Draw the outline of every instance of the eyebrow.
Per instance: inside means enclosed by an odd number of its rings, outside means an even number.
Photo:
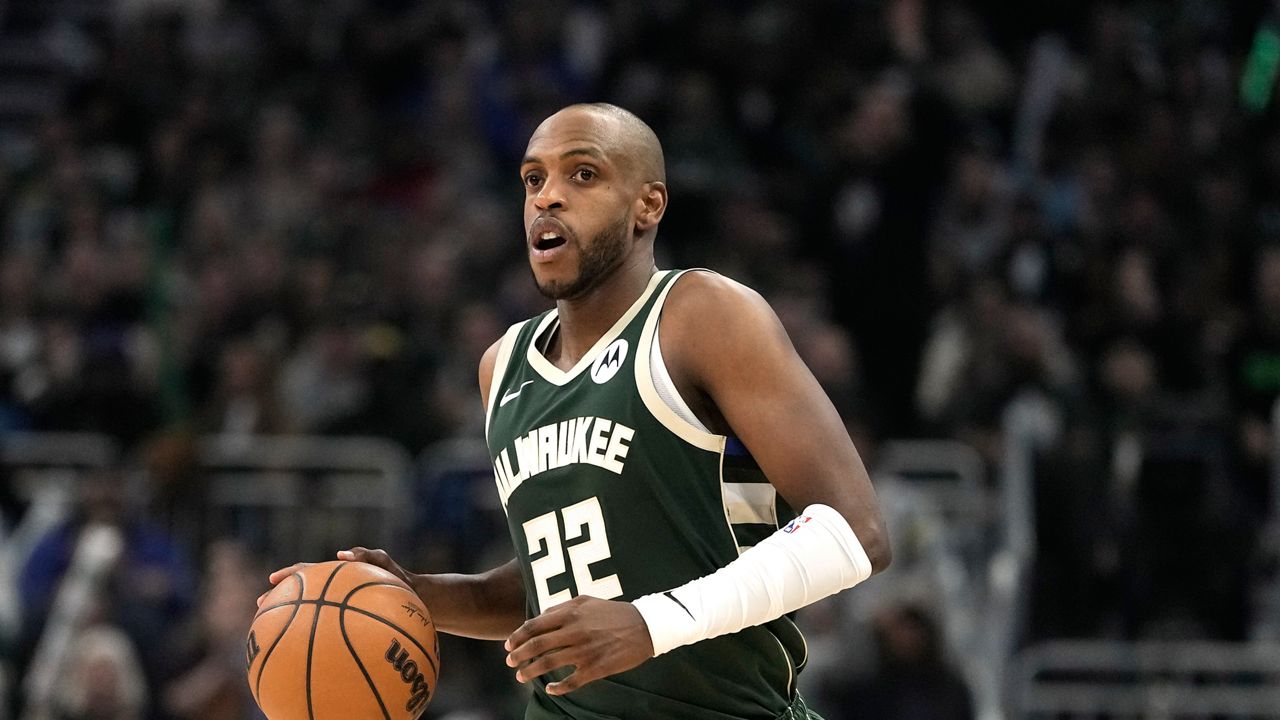
[[[572,148],[560,154],[561,161],[575,156],[584,155],[588,156],[602,162],[605,160],[604,156],[598,151],[593,148],[588,147]],[[522,160],[521,165],[531,164],[542,164],[542,160],[535,156],[527,155]]]

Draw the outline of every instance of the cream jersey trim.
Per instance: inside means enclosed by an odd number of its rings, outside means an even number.
[[[489,427],[494,407],[498,397],[501,384],[506,372],[520,329],[529,321],[523,321],[509,327],[500,342],[490,383],[486,405],[485,428],[486,439],[488,437]]]
[[[723,453],[727,440],[726,436],[708,432],[705,428],[699,428],[684,419],[665,402],[654,382],[654,373],[652,367],[652,349],[666,297],[680,278],[676,277],[663,288],[646,320],[636,353],[635,378],[638,391],[645,405],[653,416],[671,432],[695,447],[711,452]],[[680,271],[681,276],[688,271]]]
[[[660,322],[659,331],[654,334],[652,340],[652,350],[650,356],[651,372],[651,378],[659,395],[667,406],[681,418],[700,431],[710,434],[710,430],[697,418],[678,391],[666,367],[661,352],[660,333]]]
[[[558,310],[553,310],[541,321],[527,350],[527,359],[531,367],[547,381],[557,386],[563,386],[573,380],[592,364],[598,354],[611,344],[625,329],[643,307],[667,272],[655,272],[651,277],[644,291],[631,306],[614,324],[568,371],[561,370],[551,363],[538,349],[538,342],[552,322],[558,320]]]

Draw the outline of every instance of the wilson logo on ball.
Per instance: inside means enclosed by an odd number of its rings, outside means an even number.
[[[380,567],[360,562],[331,561],[304,566],[284,579],[264,597],[241,649],[249,666],[246,675],[249,688],[266,718],[281,720],[418,720],[426,712],[438,683],[439,645],[430,613],[413,590],[400,579]]]
[[[250,667],[259,654],[261,649],[256,639],[256,634],[251,631],[246,642],[246,667]]]
[[[412,694],[406,706],[406,710],[413,712],[427,700],[430,694],[430,689],[425,677],[414,660],[408,659],[408,651],[402,648],[398,640],[393,638],[385,658],[400,675],[403,681],[410,685]]]

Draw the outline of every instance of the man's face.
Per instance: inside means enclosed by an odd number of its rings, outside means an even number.
[[[620,264],[634,245],[634,207],[636,193],[621,143],[614,139],[620,130],[611,118],[583,109],[569,109],[552,116],[537,129],[530,140],[520,172],[525,191],[524,218],[529,259],[537,287],[547,297],[558,300],[579,297],[593,289]]]

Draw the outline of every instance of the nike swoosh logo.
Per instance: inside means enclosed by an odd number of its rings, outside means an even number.
[[[534,382],[532,379],[521,384],[518,388],[513,391],[510,391],[504,394],[499,403],[499,407],[505,406],[510,401],[519,396],[525,386]]]
[[[663,593],[663,595],[669,598],[683,609],[690,617],[696,621],[691,612],[684,604],[669,591]]]

